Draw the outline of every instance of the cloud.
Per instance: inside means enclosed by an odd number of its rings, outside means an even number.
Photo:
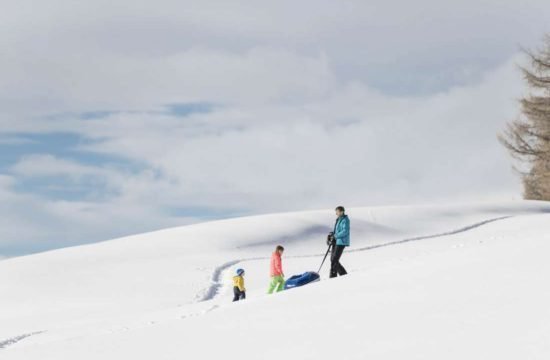
[[[110,198],[91,201],[69,201],[49,198],[36,194],[22,193],[15,188],[18,181],[15,177],[0,176],[0,214],[0,255],[12,256],[55,248],[105,240],[110,238],[162,228],[193,223],[200,220],[192,215],[175,216],[153,203],[147,206],[144,197],[137,199],[130,194],[117,195]],[[130,189],[139,185],[141,177],[128,179]]]
[[[101,109],[148,110],[163,103],[201,101],[251,103],[300,95],[319,96],[337,80],[348,82],[355,80],[392,94],[435,93],[454,85],[475,83],[479,75],[496,66],[516,52],[519,44],[530,46],[537,43],[544,31],[548,31],[549,10],[545,0],[537,0],[520,3],[512,0],[483,2],[463,1],[444,7],[438,1],[400,2],[396,11],[394,3],[354,1],[339,4],[308,1],[299,3],[283,1],[268,5],[242,1],[227,4],[218,2],[213,12],[210,4],[190,1],[143,2],[138,7],[135,2],[121,1],[117,7],[102,1],[72,2],[60,0],[40,3],[23,1],[5,3],[0,21],[9,31],[0,32],[0,110],[0,125],[22,127],[13,121],[14,116],[42,116],[46,113],[78,112]]]
[[[515,57],[484,76],[478,85],[454,88],[445,93],[422,97],[392,97],[377,92],[360,83],[349,83],[329,89],[322,99],[310,100],[303,99],[294,105],[281,98],[278,103],[224,106],[211,111],[181,117],[173,115],[143,112],[119,112],[79,123],[77,131],[93,140],[79,148],[84,151],[97,152],[139,162],[154,175],[137,177],[133,183],[123,171],[119,176],[116,169],[100,170],[42,156],[24,159],[12,169],[17,174],[27,176],[45,176],[62,173],[74,176],[90,175],[103,176],[122,196],[148,199],[155,198],[157,206],[175,206],[179,203],[191,207],[222,208],[243,208],[253,212],[325,206],[330,202],[343,202],[356,204],[389,203],[444,198],[477,197],[481,194],[515,193],[518,184],[509,169],[507,156],[496,141],[495,134],[516,111],[514,99],[521,84],[514,67]]]
[[[518,44],[532,46],[548,28],[549,8],[544,0],[484,2],[462,1],[452,5],[431,0],[401,3],[352,1],[337,4],[315,1],[263,3],[244,1],[211,3],[171,1],[152,2],[54,1],[39,3],[22,0],[4,4],[0,21],[7,30],[0,33],[0,147],[17,147],[17,151],[4,151],[0,161],[1,230],[0,253],[11,254],[81,243],[210,218],[247,213],[358,205],[517,197],[520,187],[494,134],[519,112],[515,100],[524,88],[516,68]]]
[[[23,137],[13,136],[0,136],[0,145],[19,145],[32,143],[32,140]]]
[[[78,163],[57,158],[51,155],[45,154],[32,154],[24,157],[12,167],[12,172],[17,175],[27,177],[48,177],[61,175],[75,177],[104,175],[104,172],[94,167],[82,165]]]
[[[495,134],[516,112],[515,98],[521,85],[514,63],[519,59],[513,58],[484,76],[479,84],[456,88],[433,96],[408,98],[385,96],[359,83],[351,83],[334,88],[322,99],[296,104],[266,105],[220,109],[211,113],[192,116],[183,120],[144,115],[120,114],[89,123],[87,133],[104,138],[86,149],[125,156],[131,159],[144,161],[180,185],[175,193],[195,205],[206,206],[222,206],[228,204],[263,209],[270,206],[274,209],[295,208],[325,204],[328,199],[345,198],[353,203],[395,202],[401,199],[427,199],[455,193],[458,199],[468,192],[472,196],[492,190],[512,193],[517,185],[508,167],[506,155],[495,140]]]

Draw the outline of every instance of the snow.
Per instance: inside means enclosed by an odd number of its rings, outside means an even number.
[[[193,225],[23,257],[6,259],[0,262],[0,358],[5,359],[178,359],[193,356],[200,358],[253,359],[367,359],[549,359],[550,352],[550,288],[547,284],[550,271],[550,203],[519,202],[403,207],[372,207],[348,209],[352,227],[352,245],[344,254],[342,261],[350,275],[327,280],[328,264],[323,268],[321,282],[270,296],[265,295],[268,279],[268,259],[275,245],[281,243],[286,249],[283,260],[286,276],[317,269],[326,248],[325,237],[334,222],[333,211],[316,211],[247,217]],[[247,301],[231,303],[230,276],[236,267],[246,268]]]

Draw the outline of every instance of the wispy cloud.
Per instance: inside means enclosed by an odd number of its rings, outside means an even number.
[[[1,136],[0,139],[0,145],[24,145],[29,144],[33,142],[32,140],[24,137],[14,136]]]

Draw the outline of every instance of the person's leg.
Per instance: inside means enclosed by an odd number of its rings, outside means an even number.
[[[337,269],[339,257],[337,257],[337,246],[333,246],[331,254],[331,265],[329,278],[333,278],[337,276]]]
[[[346,270],[342,265],[343,264],[339,263],[338,271],[337,272],[339,276],[347,275],[347,271]]]
[[[283,277],[282,276],[278,276],[277,279],[277,287],[276,292],[279,292],[284,290],[284,284],[285,282]]]
[[[242,300],[246,299],[246,295],[245,291],[241,291],[243,292],[240,292],[240,300]]]
[[[276,279],[276,277],[271,277],[271,279],[268,290],[268,294],[272,294],[275,289],[277,284]]]
[[[234,295],[233,302],[238,301],[240,297],[240,289],[239,291],[238,287],[234,287]]]
[[[346,269],[343,267],[340,261],[342,255],[345,249],[345,246],[342,246],[341,249],[338,264],[339,265],[338,270],[338,275],[343,276],[341,275],[346,275],[347,273]]]
[[[345,246],[341,245],[337,245],[335,249],[334,256],[334,277],[337,274],[341,276],[347,274],[345,268],[341,265],[340,260],[341,257],[345,248]]]
[[[340,276],[347,275],[347,272],[345,268],[340,264],[338,272],[339,277]]]

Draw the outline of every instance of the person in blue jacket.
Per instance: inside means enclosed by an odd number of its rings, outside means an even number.
[[[350,245],[350,221],[348,217],[345,213],[345,208],[342,206],[338,206],[335,210],[337,218],[331,238],[332,244],[330,278],[338,276],[346,275],[347,273],[345,269],[340,262],[341,257],[345,248]]]

